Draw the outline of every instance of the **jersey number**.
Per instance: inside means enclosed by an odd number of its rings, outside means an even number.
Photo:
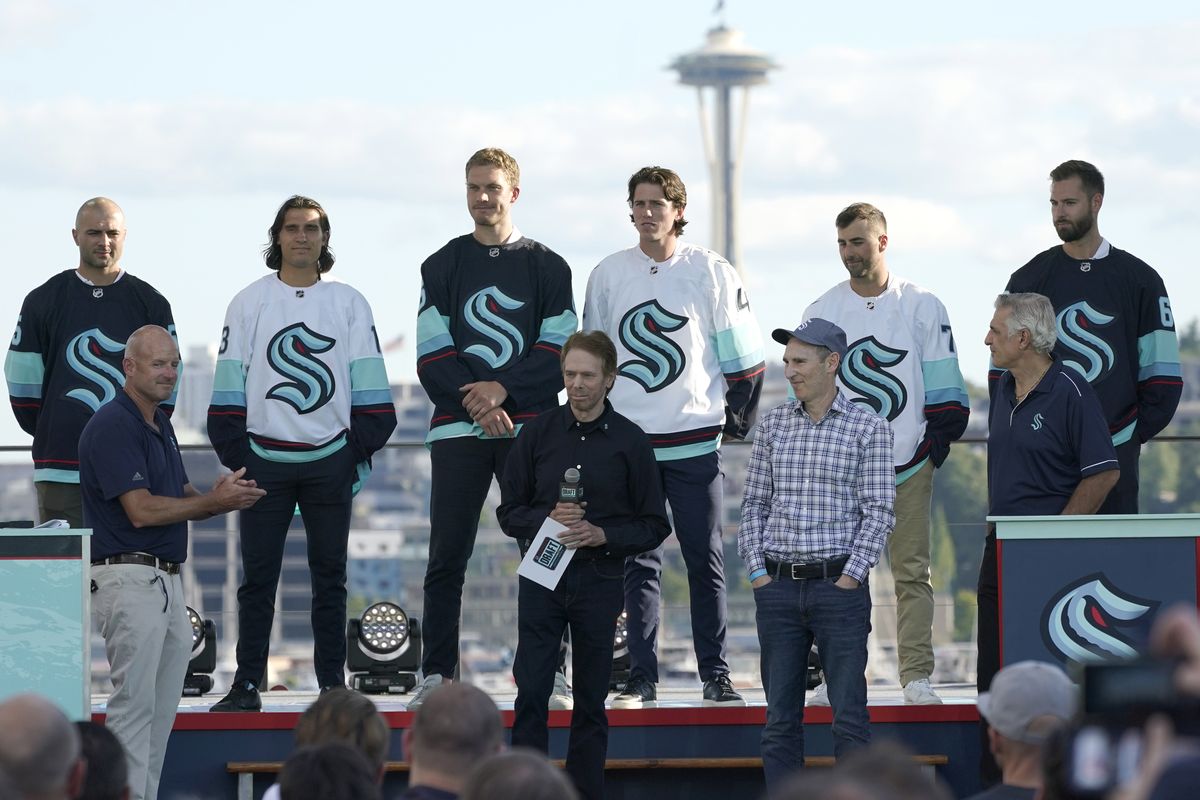
[[[1168,297],[1159,297],[1159,307],[1161,322],[1163,328],[1173,328],[1173,316]]]
[[[228,347],[229,326],[224,326],[222,333],[221,342],[219,350],[219,354],[224,354]]]

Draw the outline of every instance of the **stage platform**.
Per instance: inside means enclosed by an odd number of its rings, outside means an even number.
[[[745,760],[759,757],[759,737],[765,718],[765,699],[761,689],[740,689],[748,704],[738,707],[703,707],[698,683],[694,689],[659,688],[659,703],[649,709],[609,709],[610,737],[608,757],[613,764],[607,776],[607,796],[616,800],[698,800],[760,797],[763,791],[761,770]],[[236,762],[279,762],[294,748],[292,731],[300,714],[316,697],[312,693],[276,691],[263,694],[263,713],[212,714],[207,711],[222,695],[183,699],[168,750],[160,794],[162,800],[238,798],[238,776],[230,773],[226,765]],[[979,734],[974,686],[937,686],[944,703],[939,706],[905,706],[899,687],[870,687],[868,702],[874,740],[897,739],[919,755],[944,756],[946,761],[935,768],[959,798],[978,791]],[[406,696],[373,696],[393,732],[390,760],[402,761],[401,732],[410,725],[412,714],[405,709]],[[832,756],[829,708],[808,708],[806,712],[806,755]],[[550,712],[551,758],[564,758],[570,721],[570,711]],[[384,797],[394,797],[407,782],[405,772],[393,772],[386,779]],[[273,782],[274,776],[266,774],[243,780],[255,799]],[[513,693],[493,695],[509,728],[512,723]],[[93,697],[93,717],[103,720],[106,696]],[[727,766],[712,759],[741,759]]]

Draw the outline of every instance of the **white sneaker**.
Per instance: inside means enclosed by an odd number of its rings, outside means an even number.
[[[406,710],[412,711],[419,707],[427,698],[429,693],[435,688],[443,684],[443,676],[436,674],[424,676],[422,681],[415,688],[411,696],[406,705]]]
[[[565,674],[556,670],[555,673],[553,689],[549,698],[549,710],[573,710],[573,701],[572,690],[567,682]]]
[[[912,680],[903,687],[904,700],[906,704],[921,705],[931,705],[942,704],[942,700],[932,688],[928,679]]]
[[[808,693],[805,706],[814,706],[829,707],[830,705],[828,694],[827,684],[823,682]]]

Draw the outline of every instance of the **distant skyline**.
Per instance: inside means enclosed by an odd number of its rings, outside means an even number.
[[[590,270],[606,254],[636,244],[624,201],[625,180],[642,164],[676,168],[689,186],[687,240],[709,246],[709,186],[693,89],[679,85],[668,66],[676,56],[699,47],[716,20],[709,2],[612,3],[590,6],[543,2],[350,5],[215,0],[200,8],[140,1],[104,6],[59,0],[0,0],[0,199],[11,280],[0,306],[0,324],[14,324],[23,295],[78,258],[69,234],[77,206],[91,195],[109,195],[125,208],[129,230],[123,266],[159,288],[173,304],[183,347],[215,341],[232,294],[266,271],[259,255],[275,209],[291,193],[311,194],[329,210],[338,260],[332,275],[361,289],[372,302],[381,340],[405,339],[386,359],[392,378],[413,378],[419,263],[448,239],[469,231],[461,165],[479,146],[504,146],[522,163],[522,193],[513,213],[521,231],[560,252],[572,266],[578,308]],[[1099,228],[1113,244],[1144,259],[1164,275],[1179,326],[1197,317],[1200,280],[1188,249],[1200,221],[1193,199],[1200,189],[1199,11],[1182,2],[1137,5],[1111,2],[1066,7],[1020,2],[982,10],[941,2],[914,8],[870,1],[846,8],[731,0],[721,17],[781,67],[751,93],[744,162],[741,236],[750,298],[764,331],[797,323],[806,304],[846,275],[836,253],[833,217],[850,201],[872,201],[888,214],[891,270],[937,293],[949,309],[964,372],[975,383],[984,382],[988,355],[982,343],[993,300],[1013,270],[1056,241],[1048,210],[1048,170],[1069,157],[1094,161],[1109,181]],[[0,414],[0,443],[28,443],[9,414]],[[779,359],[782,350],[768,341],[768,359]]]

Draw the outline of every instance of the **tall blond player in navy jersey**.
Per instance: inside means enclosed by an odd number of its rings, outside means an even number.
[[[725,644],[727,617],[721,523],[722,487],[719,447],[724,437],[744,438],[754,420],[765,366],[761,334],[736,270],[717,253],[679,240],[685,225],[686,189],[678,174],[661,167],[645,167],[628,181],[628,198],[639,243],[605,258],[593,271],[588,281],[583,328],[605,331],[618,347],[618,376],[611,395],[613,405],[650,435],[688,575],[693,639],[706,704],[742,704],[730,681]],[[627,686],[613,702],[614,707],[642,707],[656,701],[657,663],[656,648],[662,547],[627,560],[626,595],[631,671]]]
[[[421,264],[422,292],[418,321],[418,377],[435,407],[427,438],[432,466],[429,557],[424,583],[422,680],[407,707],[418,708],[432,688],[454,678],[458,664],[459,625],[463,585],[484,502],[493,479],[500,480],[513,438],[523,423],[558,405],[557,396],[563,387],[559,358],[563,343],[577,328],[570,269],[564,260],[544,245],[523,236],[513,223],[510,213],[520,194],[520,169],[514,157],[499,148],[487,148],[474,153],[465,165],[467,206],[474,224],[473,232],[451,240]]]

